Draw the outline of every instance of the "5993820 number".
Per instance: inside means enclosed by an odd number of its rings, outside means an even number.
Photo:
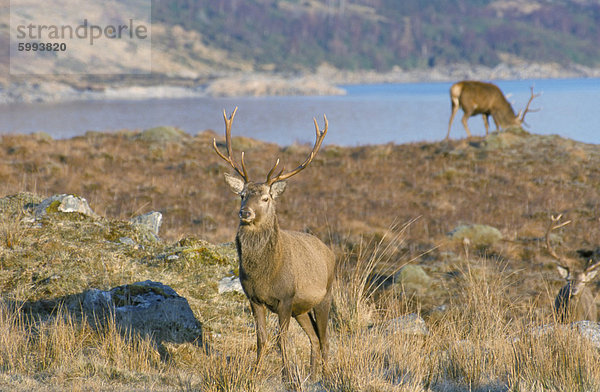
[[[18,51],[26,51],[49,52],[66,51],[67,47],[66,43],[46,43],[40,42],[42,43],[32,42],[34,43],[28,42],[19,42],[17,46]]]

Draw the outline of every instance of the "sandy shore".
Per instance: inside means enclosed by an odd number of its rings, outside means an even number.
[[[327,66],[321,66],[313,74],[291,75],[260,73],[236,73],[209,75],[201,79],[170,78],[164,75],[154,75],[145,79],[136,78],[89,82],[84,79],[68,79],[51,76],[14,79],[5,80],[0,89],[0,104],[23,102],[55,102],[85,100],[133,100],[155,98],[260,96],[321,95],[342,95],[346,93],[342,86],[352,84],[387,83],[448,82],[466,79],[487,80],[506,80],[560,78],[600,78],[600,70],[577,65],[565,67],[555,64],[508,64],[502,63],[494,67],[474,66],[465,64],[423,69],[405,70],[397,68],[385,73],[370,71],[343,71]]]

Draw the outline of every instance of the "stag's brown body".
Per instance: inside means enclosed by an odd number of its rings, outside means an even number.
[[[559,291],[555,299],[554,308],[557,318],[559,322],[569,322],[585,320],[598,321],[597,309],[592,291],[587,287],[582,287],[577,290],[575,286],[582,283],[581,277],[578,283],[576,280],[567,282]]]
[[[469,138],[471,135],[467,122],[469,117],[481,114],[483,117],[484,124],[487,136],[489,132],[489,116],[492,116],[496,125],[496,130],[514,127],[520,127],[528,110],[529,105],[534,98],[533,91],[531,97],[523,114],[516,115],[512,107],[502,92],[496,85],[489,83],[477,81],[462,81],[454,84],[450,87],[451,109],[451,114],[446,138],[448,140],[452,123],[459,107],[463,110],[464,114],[461,120]]]
[[[570,322],[584,320],[598,321],[598,316],[596,302],[591,290],[586,285],[594,279],[598,272],[598,267],[600,267],[600,262],[593,262],[590,258],[583,269],[575,268],[576,262],[558,255],[551,245],[550,240],[550,235],[551,231],[557,229],[570,223],[570,221],[559,223],[561,216],[556,217],[552,216],[552,220],[546,231],[546,247],[549,253],[556,261],[556,266],[560,276],[566,280],[566,284],[561,288],[555,298],[554,307],[555,314],[559,322]]]
[[[296,174],[307,166],[316,154],[327,131],[327,125],[321,134],[315,119],[317,139],[313,150],[305,162],[293,171],[286,173],[282,170],[274,176],[279,160],[268,174],[265,183],[250,182],[245,168],[243,154],[241,168],[232,160],[230,129],[235,111],[229,119],[225,116],[228,157],[220,153],[215,143],[215,151],[233,167],[243,179],[228,174],[224,177],[230,188],[242,198],[239,214],[240,221],[236,237],[236,242],[239,259],[239,271],[241,284],[248,299],[255,319],[257,338],[257,363],[261,360],[267,336],[266,327],[266,308],[278,315],[280,330],[278,338],[285,371],[289,377],[287,346],[287,335],[290,319],[294,317],[308,336],[311,344],[311,373],[313,377],[317,376],[319,359],[326,365],[328,348],[327,325],[331,305],[335,266],[334,253],[316,237],[306,233],[280,230],[274,201],[285,191],[286,184],[284,180]]]

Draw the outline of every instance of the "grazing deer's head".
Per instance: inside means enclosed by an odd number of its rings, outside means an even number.
[[[545,237],[546,247],[550,255],[555,259],[558,272],[561,277],[567,282],[560,290],[555,299],[554,309],[558,317],[561,322],[581,320],[589,320],[596,321],[597,317],[597,311],[594,299],[589,289],[586,285],[594,279],[599,271],[600,261],[593,262],[592,258],[587,261],[583,269],[575,268],[572,262],[566,260],[562,257],[558,255],[551,245],[550,238],[550,232],[561,227],[568,225],[571,221],[560,223],[561,215],[556,216],[551,216],[551,221],[547,228]]]
[[[244,160],[244,152],[241,153],[241,165],[237,164],[233,159],[231,143],[231,126],[238,107],[236,107],[229,118],[224,110],[223,114],[226,126],[226,140],[227,156],[221,153],[216,144],[216,139],[213,140],[213,146],[217,154],[232,166],[241,178],[225,173],[225,180],[233,192],[241,196],[241,207],[239,212],[240,224],[245,226],[254,225],[259,225],[267,219],[275,216],[274,200],[284,192],[286,187],[285,180],[298,173],[308,166],[318,151],[327,132],[328,126],[327,118],[324,116],[325,129],[321,132],[315,118],[316,140],[311,152],[305,161],[294,170],[284,173],[284,167],[275,175],[280,162],[278,158],[268,173],[265,182],[254,182],[249,179]]]

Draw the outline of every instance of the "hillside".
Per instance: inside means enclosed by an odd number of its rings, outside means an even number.
[[[325,145],[308,169],[292,179],[277,206],[282,227],[315,233],[334,250],[339,264],[332,319],[332,373],[319,384],[304,383],[305,391],[387,390],[445,391],[534,390],[542,381],[548,390],[596,390],[600,383],[598,350],[570,332],[529,333],[541,325],[553,322],[551,304],[562,283],[542,241],[551,215],[561,213],[574,222],[553,234],[552,241],[558,253],[573,256],[578,249],[595,250],[599,234],[597,186],[600,181],[600,147],[514,130],[471,140],[344,148]],[[218,280],[236,274],[236,259],[232,244],[240,200],[226,188],[222,174],[230,171],[211,149],[212,130],[193,137],[174,133],[162,135],[124,131],[114,134],[94,133],[66,140],[54,140],[44,135],[3,135],[0,150],[0,195],[12,195],[0,199],[0,286],[3,300],[0,304],[0,385],[13,390],[143,390],[264,391],[281,390],[278,353],[272,347],[260,371],[251,371],[255,355],[252,323],[245,299],[240,293],[218,293]],[[148,279],[165,283],[187,298],[214,352],[190,343],[166,345],[167,362],[148,339],[122,337],[114,327],[99,331],[59,306],[61,299],[94,287],[103,290]],[[233,138],[234,151],[244,150],[251,178],[261,179],[276,156],[290,167],[304,158],[311,147],[299,144],[284,148],[244,138]],[[60,212],[48,207],[46,216],[34,218],[31,211],[45,196],[67,192],[86,198],[97,216]],[[153,210],[162,212],[164,221],[158,242],[126,221],[131,217]],[[308,344],[299,327],[293,326],[294,357],[301,377],[306,377]],[[410,312],[420,313],[428,330],[427,335],[405,335],[403,316]],[[8,303],[23,303],[15,311]]]
[[[154,20],[169,25],[181,25],[187,30],[198,32],[203,43],[226,52],[257,70],[296,71],[315,69],[324,62],[345,70],[371,69],[378,71],[389,71],[395,66],[406,68],[425,68],[458,63],[493,66],[508,60],[543,63],[549,62],[567,65],[572,63],[597,67],[600,63],[600,52],[598,22],[600,18],[600,4],[590,1],[537,1],[519,2],[500,0],[469,0],[452,3],[437,0],[419,1],[353,0],[303,1],[250,0],[242,2],[231,0],[215,2],[208,0],[179,0],[172,2],[155,2],[153,10]]]
[[[303,384],[307,391],[385,390],[446,391],[535,390],[541,381],[550,390],[596,390],[600,384],[597,349],[567,330],[532,334],[531,330],[553,321],[551,303],[562,283],[542,240],[551,215],[561,213],[574,222],[551,235],[557,253],[574,256],[577,249],[596,250],[599,236],[597,187],[600,180],[600,147],[551,136],[512,131],[469,140],[344,148],[325,145],[308,169],[292,179],[277,208],[283,228],[312,232],[334,249],[339,265],[332,319],[332,373],[319,384]],[[124,131],[114,134],[90,132],[84,136],[58,141],[43,135],[3,135],[0,150],[0,195],[14,195],[0,198],[0,286],[3,300],[0,304],[0,384],[12,390],[143,390],[264,391],[281,390],[278,355],[273,347],[259,372],[251,371],[255,355],[252,322],[244,296],[237,293],[218,293],[218,280],[236,274],[236,259],[231,242],[235,234],[239,199],[226,188],[222,174],[231,170],[212,152],[212,130],[192,136],[175,133],[161,135],[155,130],[152,134]],[[187,299],[214,351],[205,352],[199,345],[170,343],[164,349],[169,360],[164,361],[149,340],[121,336],[114,327],[98,331],[60,306],[61,299],[95,287],[102,290],[148,279],[165,283]],[[303,160],[311,147],[299,144],[284,148],[244,138],[233,138],[234,151],[244,150],[251,178],[260,179],[277,155],[289,167]],[[46,209],[47,215],[36,219],[31,212],[45,196],[68,192],[86,198],[96,214],[92,216]],[[131,217],[153,210],[162,212],[164,221],[158,242],[126,221]],[[294,356],[301,377],[306,377],[308,344],[299,327],[293,326]],[[406,335],[403,316],[410,312],[421,314],[428,334]]]
[[[43,56],[33,61],[21,61],[17,67],[24,73],[44,71],[44,76],[8,76],[8,50],[0,54],[0,102],[114,98],[132,98],[128,86],[142,87],[132,95],[139,97],[250,95],[339,94],[334,84],[472,79],[504,79],[562,77],[598,77],[600,73],[600,5],[593,1],[557,1],[463,0],[456,4],[439,1],[333,0],[226,0],[222,1],[196,0],[152,1],[152,44],[137,48],[134,54],[126,42],[112,42],[102,50],[75,39],[65,57]],[[22,18],[41,18],[59,15],[65,10],[35,8],[18,12]],[[122,2],[118,13],[124,15],[134,12],[140,3]],[[7,15],[0,22],[0,30],[6,42],[10,25]],[[95,5],[85,16],[92,18],[105,14],[103,6]],[[77,17],[68,13],[60,19],[77,26]],[[175,89],[156,91],[146,87],[167,85]]]

